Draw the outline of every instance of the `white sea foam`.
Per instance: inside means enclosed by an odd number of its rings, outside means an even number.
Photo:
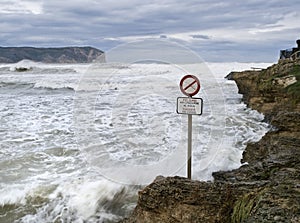
[[[132,210],[136,196],[136,189],[128,184],[145,184],[153,181],[156,175],[186,175],[186,116],[176,114],[176,98],[182,95],[178,86],[179,80],[187,70],[195,70],[192,65],[177,66],[165,64],[138,64],[54,65],[28,62],[27,66],[34,67],[30,72],[16,72],[1,68],[0,107],[0,114],[2,122],[0,129],[1,148],[0,153],[0,206],[11,204],[23,211],[24,215],[17,218],[22,222],[54,222],[55,220],[79,222],[86,220],[102,222],[106,219],[117,219]],[[246,107],[242,102],[235,83],[224,79],[231,70],[244,70],[253,67],[265,67],[270,64],[226,63],[207,63],[213,75],[201,74],[200,79],[202,86],[199,96],[204,98],[204,111],[202,116],[193,117],[193,179],[204,180],[212,180],[211,172],[221,170],[228,170],[239,167],[246,143],[259,140],[268,130],[268,126],[261,122],[264,116]],[[98,169],[99,164],[107,167],[115,164],[114,169]],[[75,108],[82,115],[76,116]],[[113,176],[109,175],[111,170],[115,171]],[[62,90],[69,87],[75,90]],[[0,65],[4,67],[17,65]],[[154,166],[158,161],[162,164]],[[113,204],[122,212],[118,212]],[[11,207],[11,212],[17,211]]]

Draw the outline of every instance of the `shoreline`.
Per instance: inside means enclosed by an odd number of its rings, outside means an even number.
[[[236,170],[228,171],[213,172],[214,182],[202,182],[179,177],[159,177],[151,184],[139,192],[138,203],[131,216],[121,221],[122,223],[147,222],[224,222],[296,222],[300,221],[300,125],[300,98],[298,89],[300,80],[300,61],[283,60],[265,69],[230,73],[227,78],[235,81],[241,94],[243,94],[243,101],[251,108],[264,114],[266,122],[270,123],[273,127],[259,142],[248,144],[243,154],[242,166]],[[287,80],[293,80],[288,83]]]

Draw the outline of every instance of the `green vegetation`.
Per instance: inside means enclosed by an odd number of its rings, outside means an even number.
[[[297,102],[299,102],[300,100],[300,65],[295,65],[292,69],[289,74],[292,75],[294,75],[296,78],[297,82],[288,86],[286,89],[288,94],[292,96],[296,101]]]
[[[239,223],[246,219],[250,216],[251,212],[256,205],[257,201],[257,194],[252,192],[247,194],[236,202],[234,208],[233,213],[231,218],[231,222],[234,223]]]
[[[267,70],[262,70],[259,76],[258,77],[257,81],[258,85],[258,90],[263,93],[272,92],[273,88],[273,84],[272,83],[273,77],[271,78],[266,79],[266,77],[268,74]]]
[[[288,72],[280,73],[273,74],[271,77],[268,75],[267,70],[262,71],[259,77],[258,82],[259,83],[258,88],[263,94],[269,94],[273,95],[273,93],[280,90],[279,88],[275,86],[274,86],[273,82],[276,78],[280,78],[288,75],[292,75],[296,77],[297,82],[286,87],[287,88],[282,88],[281,90],[283,93],[287,93],[292,99],[292,100],[295,104],[299,102],[300,100],[300,65],[293,65]],[[265,78],[269,76],[269,78]]]

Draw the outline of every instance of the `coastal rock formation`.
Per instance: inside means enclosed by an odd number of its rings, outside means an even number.
[[[239,169],[228,171],[222,171],[214,173],[214,182],[201,182],[179,177],[159,177],[151,184],[139,192],[138,203],[132,215],[120,222],[127,223],[155,223],[204,222],[235,223],[242,222],[246,223],[261,222],[288,222],[293,223],[300,222],[300,108],[299,104],[300,98],[300,61],[280,60],[279,63],[260,71],[232,72],[226,77],[236,82],[245,102],[248,106],[265,114],[266,120],[274,127],[259,142],[249,144],[243,154],[242,165]],[[285,79],[296,80],[282,85],[279,80],[287,80]]]
[[[299,82],[300,78],[300,59],[296,60],[279,60],[278,64],[275,64],[268,68],[261,71],[255,71],[233,72],[226,77],[235,81],[239,89],[239,93],[243,94],[243,100],[253,109],[257,110],[265,115],[269,122],[279,112],[300,111],[300,107],[299,103],[300,97],[300,86]]]
[[[52,48],[45,48],[23,47],[0,47],[0,63],[14,63],[18,62],[22,60],[31,60],[36,62],[53,63],[88,63],[92,62],[96,60],[103,59],[99,57],[104,57],[104,52],[95,48],[89,47],[74,47]]]

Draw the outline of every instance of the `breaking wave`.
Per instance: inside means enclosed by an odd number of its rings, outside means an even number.
[[[176,95],[180,96],[178,81],[170,82],[167,77],[175,74],[182,75],[182,71],[169,65],[157,64],[112,65],[103,63],[94,69],[94,74],[118,74],[124,79],[114,78],[96,82],[93,75],[78,89],[81,76],[87,69],[89,65],[64,65],[32,63],[27,62],[31,70],[20,72],[9,69],[16,64],[0,65],[0,116],[1,120],[0,131],[0,222],[38,223],[43,222],[116,222],[135,207],[139,186],[126,185],[104,178],[98,169],[89,164],[86,158],[89,154],[98,163],[102,162],[112,165],[111,160],[120,163],[120,171],[124,167],[122,161],[135,164],[139,172],[133,171],[123,175],[128,178],[132,175],[138,175],[142,178],[131,184],[139,184],[150,176],[142,171],[143,163],[157,162],[172,154],[172,146],[164,150],[164,145],[176,144],[181,135],[181,119],[184,125],[187,120],[176,113]],[[215,88],[222,88],[225,106],[222,110],[225,122],[221,128],[216,114],[210,112],[209,101],[205,101],[204,115],[194,118],[194,139],[198,139],[193,146],[193,178],[199,180],[212,180],[211,172],[221,170],[228,170],[239,167],[243,150],[248,142],[257,141],[268,130],[268,126],[261,122],[264,116],[246,107],[241,101],[241,97],[234,82],[223,78],[230,70],[245,69],[253,65],[231,63],[233,64],[210,64],[210,68],[217,77],[218,84],[202,86],[213,93]],[[88,114],[91,118],[82,132],[75,136],[74,125],[74,90],[82,90],[83,99],[78,101],[80,106],[79,114]],[[214,151],[218,147],[209,146],[210,134],[213,130],[220,134],[211,139],[217,141],[222,140],[222,147]],[[92,113],[86,106],[89,101],[85,95],[90,94],[92,90],[97,90],[95,103],[91,102]],[[159,94],[152,94],[151,88],[160,86],[164,80],[168,80],[166,87],[156,89]],[[137,98],[136,89],[142,91],[146,94]],[[149,75],[157,80],[154,85]],[[221,95],[213,94],[216,98],[215,102]],[[145,85],[140,85],[141,80],[145,80]],[[160,173],[166,176],[165,168]],[[186,175],[184,170],[178,175]],[[132,73],[136,75],[134,80],[131,76]],[[172,100],[165,100],[168,95]],[[185,157],[183,152],[180,156]],[[81,152],[86,148],[85,153]]]

